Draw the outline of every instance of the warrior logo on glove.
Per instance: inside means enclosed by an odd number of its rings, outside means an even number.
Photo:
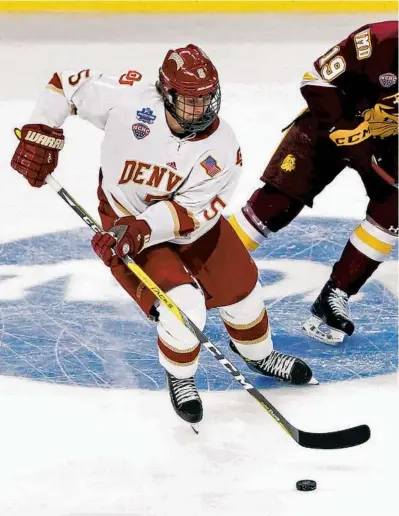
[[[45,182],[46,177],[54,171],[58,163],[58,154],[64,145],[63,129],[53,128],[43,124],[27,124],[20,129],[13,130],[20,141],[11,162],[11,167],[21,174],[27,179],[31,186],[37,187],[41,187]]]
[[[64,139],[51,137],[52,136],[47,136],[38,132],[32,131],[28,131],[27,136],[26,134],[25,140],[33,143],[40,144],[45,147],[53,148],[55,149],[62,150],[64,143]],[[16,128],[15,133],[21,135],[21,131]]]

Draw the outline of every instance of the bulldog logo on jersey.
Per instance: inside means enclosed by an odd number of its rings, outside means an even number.
[[[151,124],[155,122],[156,117],[153,113],[153,111],[149,108],[143,108],[142,110],[138,110],[136,113],[136,118],[140,121],[138,122],[142,122],[146,124]]]
[[[132,130],[135,137],[140,140],[144,138],[150,134],[150,128],[145,125],[141,123],[137,123],[132,126]]]
[[[283,171],[290,172],[294,170],[296,166],[296,158],[292,154],[288,154],[284,159],[281,165],[281,168]]]
[[[379,80],[381,85],[385,88],[388,88],[396,84],[397,80],[397,76],[395,74],[391,73],[384,73],[379,76]]]

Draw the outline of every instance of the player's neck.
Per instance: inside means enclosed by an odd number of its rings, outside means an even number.
[[[172,116],[169,112],[165,110],[165,112],[166,120],[170,130],[174,133],[182,137],[185,133],[185,131],[182,127]]]

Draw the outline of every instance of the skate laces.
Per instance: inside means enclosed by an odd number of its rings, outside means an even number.
[[[185,379],[179,379],[175,377],[171,376],[170,378],[177,405],[180,407],[185,402],[198,400],[200,399],[195,385],[194,378],[192,377]]]
[[[295,357],[277,352],[273,350],[269,356],[262,360],[259,366],[266,372],[274,376],[289,379],[292,368],[296,359]]]
[[[332,288],[329,297],[328,301],[332,311],[335,316],[340,315],[345,317],[349,319],[348,295],[343,291],[338,288]]]

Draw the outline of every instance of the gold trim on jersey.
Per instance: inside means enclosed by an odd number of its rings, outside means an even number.
[[[118,209],[126,216],[133,216],[133,214],[128,210],[116,199],[112,193],[111,192],[111,196]]]
[[[259,247],[259,243],[252,239],[244,230],[240,225],[237,220],[235,216],[236,215],[233,215],[229,217],[229,222],[244,245],[249,251],[254,251]]]
[[[59,88],[58,88],[52,84],[49,84],[45,87],[48,89],[64,96],[64,92],[63,89]]]

